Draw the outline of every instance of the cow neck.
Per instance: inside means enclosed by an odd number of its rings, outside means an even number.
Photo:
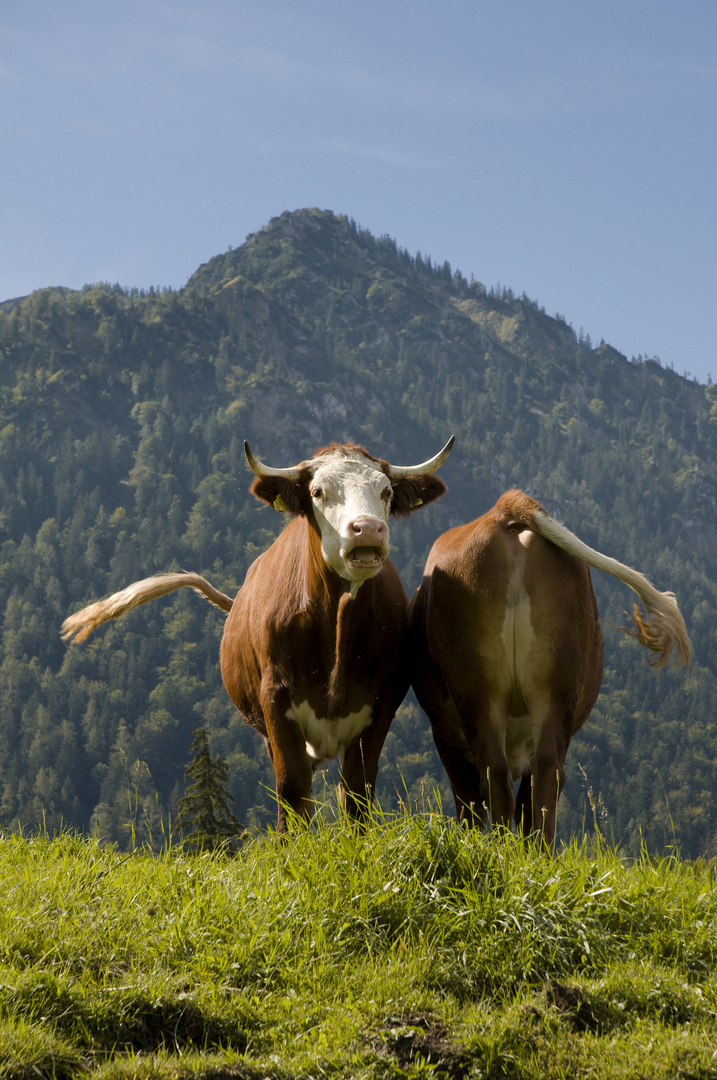
[[[346,680],[347,662],[350,655],[356,624],[352,618],[359,595],[371,591],[371,580],[361,583],[352,582],[342,578],[326,564],[322,554],[320,534],[313,522],[308,521],[309,555],[307,569],[306,594],[330,617],[329,632],[333,631],[334,643],[334,662],[327,686],[327,718],[344,715],[346,710]]]
[[[329,717],[346,714],[346,675],[347,661],[351,651],[351,644],[352,636],[350,632],[351,615],[356,601],[349,590],[340,597],[337,613],[334,666],[329,679],[328,688],[328,707]]]

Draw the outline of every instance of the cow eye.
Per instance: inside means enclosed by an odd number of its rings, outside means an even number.
[[[319,499],[323,498],[323,489],[319,487],[315,487],[311,492],[312,498]]]
[[[381,494],[382,500],[388,504],[392,503],[393,493],[393,489],[390,487],[386,487]]]

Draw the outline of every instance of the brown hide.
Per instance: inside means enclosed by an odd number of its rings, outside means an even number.
[[[437,748],[451,782],[459,818],[478,823],[492,822],[509,828],[513,819],[524,834],[540,830],[549,844],[554,838],[557,801],[564,782],[564,763],[570,739],[587,718],[600,690],[603,670],[603,643],[587,561],[622,578],[647,602],[648,620],[635,616],[636,626],[647,625],[653,605],[670,621],[666,656],[676,640],[681,662],[689,661],[689,641],[672,594],[658,594],[641,575],[587,548],[522,491],[504,493],[492,510],[472,523],[450,530],[437,540],[429,555],[423,579],[410,605],[412,682],[420,703],[430,719]],[[654,649],[650,635],[639,633],[640,641]],[[537,529],[556,536],[555,544],[543,538]],[[581,553],[577,558],[557,543]],[[516,800],[513,793],[516,780],[521,780]]]
[[[379,755],[395,711],[410,685],[404,648],[408,601],[396,569],[388,559],[377,575],[362,584],[354,600],[349,597],[349,585],[328,568],[321,555],[320,538],[309,518],[297,517],[288,524],[271,547],[254,562],[228,616],[220,652],[222,677],[230,697],[247,722],[265,737],[276,775],[277,797],[298,813],[308,817],[311,811],[311,779],[314,766],[297,723],[287,717],[293,707],[306,701],[315,715],[331,723],[371,705],[371,723],[341,751],[342,789],[352,811],[357,809],[353,795],[364,801],[372,797]],[[280,806],[279,825],[285,824]]]

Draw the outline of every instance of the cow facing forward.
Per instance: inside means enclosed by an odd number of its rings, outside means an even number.
[[[627,583],[640,597],[646,614],[635,605],[631,633],[653,653],[655,666],[665,665],[675,647],[677,664],[689,664],[690,642],[673,594],[658,592],[643,575],[589,548],[527,495],[515,490],[506,492],[488,514],[441,536],[430,551],[423,578],[410,606],[413,683],[419,702],[430,718],[435,742],[451,783],[459,819],[485,824],[489,812],[492,822],[510,828],[513,820],[524,835],[540,830],[548,844],[553,843],[557,802],[565,780],[564,763],[571,736],[584,724],[599,693],[603,671],[603,643],[588,565],[604,571]]]
[[[271,546],[253,563],[235,600],[217,591],[201,575],[188,573],[161,574],[138,582],[68,618],[61,629],[65,640],[81,641],[100,624],[180,587],[192,587],[228,614],[220,651],[220,667],[226,690],[247,723],[263,735],[275,771],[279,829],[286,828],[285,805],[301,817],[310,818],[312,773],[321,760],[338,756],[341,764],[340,796],[349,813],[356,814],[374,790],[380,752],[393,717],[408,688],[410,678],[405,648],[408,601],[398,574],[389,558],[389,516],[403,516],[443,495],[446,485],[435,474],[453,446],[453,437],[438,455],[418,466],[398,467],[376,458],[358,445],[331,445],[295,467],[277,469],[264,466],[244,443],[247,460],[256,477],[250,489],[258,498],[293,517]]]

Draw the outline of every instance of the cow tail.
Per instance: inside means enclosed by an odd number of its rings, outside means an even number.
[[[534,509],[527,524],[540,535],[590,566],[608,573],[627,584],[638,595],[644,607],[644,612],[635,604],[631,621],[634,628],[620,627],[627,633],[637,638],[652,654],[649,662],[656,668],[663,667],[669,660],[674,647],[678,653],[673,666],[690,665],[691,645],[684,620],[672,592],[659,592],[643,574],[589,547],[570,531],[540,509]]]
[[[183,587],[190,587],[202,595],[214,605],[227,612],[231,610],[233,600],[217,590],[205,579],[196,573],[181,572],[177,573],[161,573],[136,582],[102,601],[91,604],[68,618],[62,623],[61,634],[63,640],[75,643],[84,641],[92,631],[105,622],[116,619],[137,607]]]

